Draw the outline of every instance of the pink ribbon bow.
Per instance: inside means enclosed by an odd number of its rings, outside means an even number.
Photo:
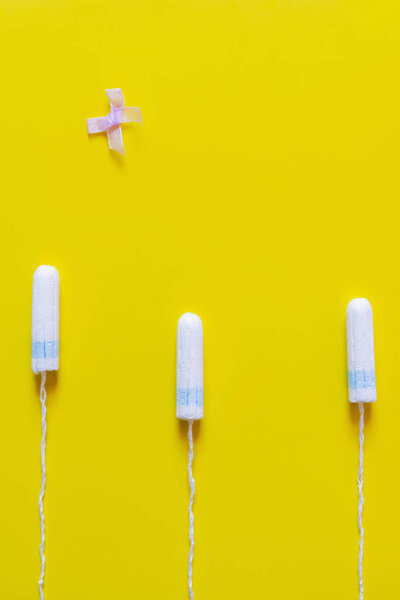
[[[122,136],[121,123],[134,122],[140,122],[142,125],[142,119],[140,109],[135,107],[125,107],[122,91],[119,87],[114,89],[107,89],[106,92],[110,102],[111,108],[110,112],[107,116],[87,119],[87,128],[89,134],[107,131],[108,140],[110,149],[125,155]]]

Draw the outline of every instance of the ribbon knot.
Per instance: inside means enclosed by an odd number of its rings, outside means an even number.
[[[107,131],[109,144],[109,148],[122,154],[125,154],[122,137],[121,123],[138,122],[142,123],[142,119],[140,109],[135,107],[125,107],[122,90],[119,88],[105,90],[110,101],[111,110],[107,116],[87,119],[87,128],[89,134]]]
[[[109,126],[111,127],[116,126],[121,124],[120,115],[120,109],[116,109],[116,108],[112,106],[110,112],[107,116],[109,122]]]

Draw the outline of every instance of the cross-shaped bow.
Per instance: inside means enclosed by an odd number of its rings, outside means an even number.
[[[140,109],[135,107],[125,107],[123,95],[121,88],[114,89],[107,89],[106,92],[110,102],[111,108],[110,112],[107,116],[87,119],[87,123],[88,133],[98,133],[103,131],[107,131],[108,140],[110,149],[125,155],[122,136],[121,124],[129,122],[140,122],[142,125],[142,119]]]

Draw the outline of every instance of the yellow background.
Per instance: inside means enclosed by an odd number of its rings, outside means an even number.
[[[30,370],[31,283],[34,269],[43,262],[58,267],[61,280],[61,350],[59,375],[48,386],[48,485],[45,499],[47,568],[45,590],[47,599],[187,599],[188,501],[186,427],[175,418],[175,339],[178,316],[185,311],[197,312],[203,320],[205,345],[205,417],[195,432],[195,538],[194,587],[196,600],[263,598],[307,600],[356,599],[358,550],[357,507],[358,414],[347,403],[345,309],[351,297],[367,296],[374,308],[378,402],[367,413],[365,459],[365,586],[367,599],[397,598],[400,551],[400,484],[398,479],[400,415],[399,372],[400,353],[399,204],[399,5],[397,0],[50,0],[3,0],[0,11],[2,212],[0,230],[2,289],[0,300],[1,417],[0,422],[0,600],[38,599],[39,556],[40,416],[38,381]],[[127,105],[141,107],[144,125],[124,125],[125,158],[109,152],[106,135],[87,136],[85,119],[108,113],[106,87],[122,87]]]

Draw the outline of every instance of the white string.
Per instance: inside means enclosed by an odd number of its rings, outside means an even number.
[[[39,582],[38,581],[39,587],[40,600],[43,600],[43,587],[45,567],[44,545],[45,541],[45,526],[44,522],[43,499],[45,493],[46,479],[45,453],[46,445],[46,392],[45,388],[46,376],[46,371],[41,371],[41,382],[40,393],[42,424],[41,455],[41,468],[42,472],[41,487],[39,498],[39,511],[40,515],[41,537],[40,551],[41,565],[41,570]]]
[[[358,526],[360,535],[359,548],[359,561],[358,565],[359,583],[359,600],[363,600],[364,596],[363,579],[363,563],[364,541],[364,531],[362,523],[362,514],[364,501],[363,492],[363,455],[364,433],[364,407],[363,402],[359,402],[360,419],[359,424],[359,459],[358,482],[358,491],[359,495],[358,510]]]
[[[189,535],[190,545],[188,567],[188,584],[190,600],[193,600],[192,577],[192,569],[194,546],[194,526],[193,503],[195,491],[195,481],[192,472],[193,450],[193,436],[192,432],[193,420],[189,420],[188,436],[189,444],[189,459],[188,464],[189,480],[189,484],[191,492],[189,504]]]

